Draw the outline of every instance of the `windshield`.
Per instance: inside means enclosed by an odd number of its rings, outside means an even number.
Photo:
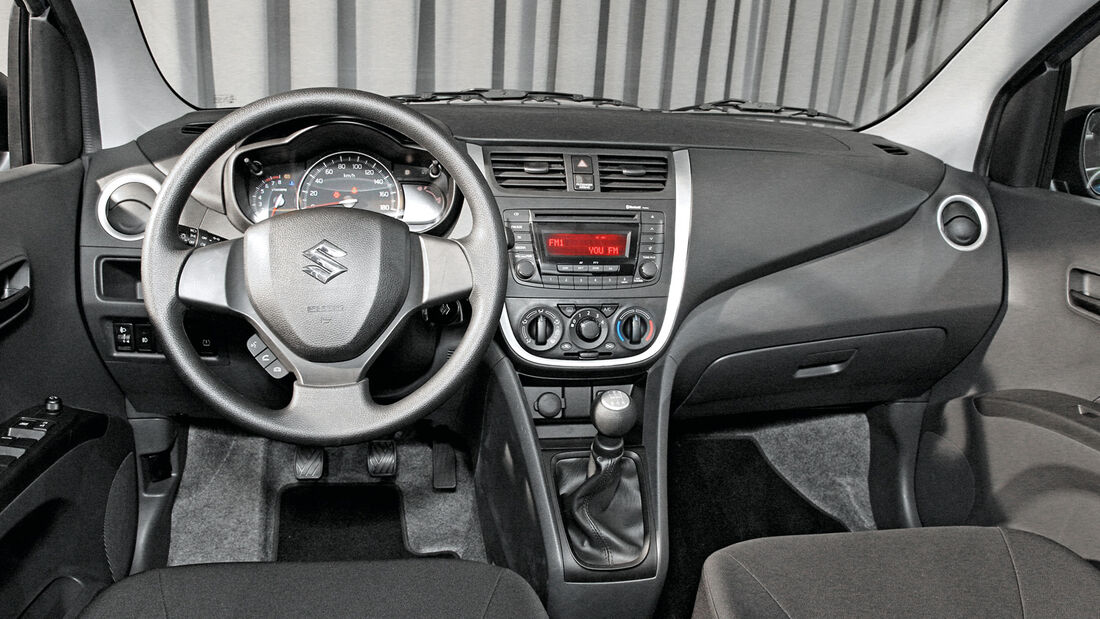
[[[311,86],[342,86],[391,95],[483,88],[556,91],[617,99],[646,108],[667,110],[730,98],[810,108],[862,125],[880,118],[922,85],[1002,2],[991,0],[819,0],[452,0],[133,0],[152,55],[170,86],[186,101],[198,108],[235,107],[277,92]]]

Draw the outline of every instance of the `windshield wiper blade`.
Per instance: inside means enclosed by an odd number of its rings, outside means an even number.
[[[589,103],[595,106],[625,107],[642,110],[640,106],[617,99],[556,91],[535,91],[503,89],[473,88],[460,91],[443,91],[393,96],[394,99],[405,102],[436,102],[467,101],[488,103],[512,101],[517,102],[550,103],[559,104],[563,102],[578,103]]]
[[[782,105],[773,103],[750,101],[742,99],[724,99],[715,101],[680,107],[668,111],[673,112],[694,112],[701,111],[706,112],[715,111],[725,113],[763,114],[810,120],[814,121],[840,124],[851,126],[851,122],[847,119],[811,108]]]

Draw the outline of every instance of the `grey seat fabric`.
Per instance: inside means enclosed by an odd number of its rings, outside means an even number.
[[[83,617],[172,617],[546,617],[546,613],[532,588],[514,572],[490,565],[447,559],[417,559],[397,561],[306,563],[234,563],[185,566],[150,571],[125,579],[104,591],[84,610]]]
[[[944,527],[853,533],[766,538],[740,543],[713,553],[705,563],[694,612],[695,617],[1052,617],[1100,617],[1100,571],[1067,549],[1038,535],[1000,528]]]

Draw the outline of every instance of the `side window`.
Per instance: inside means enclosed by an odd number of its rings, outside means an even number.
[[[1052,189],[1100,200],[1100,69],[1100,37],[1080,50],[1071,60],[1070,81],[1066,101],[1066,107],[1052,182]]]

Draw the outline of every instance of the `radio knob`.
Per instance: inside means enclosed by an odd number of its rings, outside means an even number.
[[[522,260],[517,262],[515,267],[517,275],[524,280],[531,278],[536,273],[536,268],[533,262],[529,260]]]
[[[647,280],[651,280],[658,275],[659,271],[657,264],[651,260],[643,261],[639,268],[639,273],[641,277]]]

